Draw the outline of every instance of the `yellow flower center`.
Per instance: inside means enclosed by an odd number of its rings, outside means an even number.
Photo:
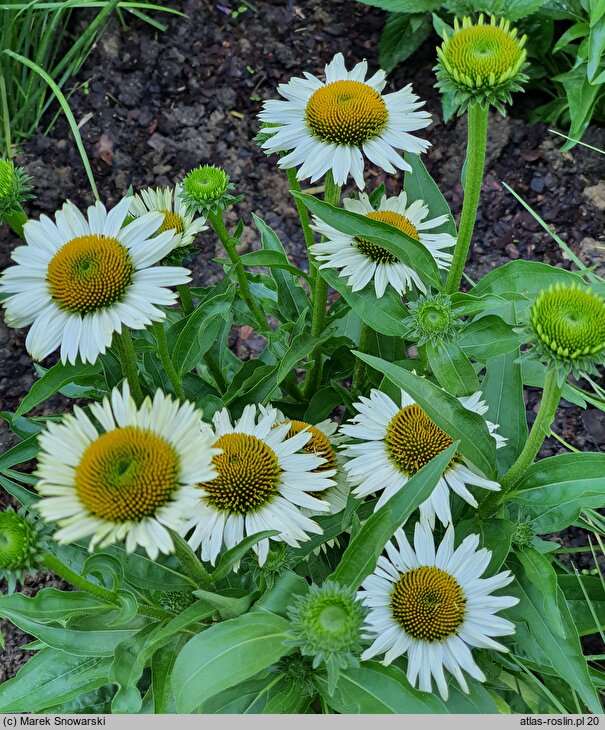
[[[449,574],[435,566],[425,566],[401,574],[392,591],[390,607],[392,614],[408,635],[420,640],[430,642],[442,640],[457,633],[464,620],[466,599],[462,589],[456,580]]]
[[[510,75],[511,71],[516,71],[524,59],[524,51],[518,39],[509,32],[497,26],[487,25],[477,25],[461,29],[452,36],[444,48],[445,59],[457,76],[458,80],[471,87],[476,87],[482,84],[487,85]]]
[[[57,302],[58,306],[70,312],[85,314],[108,306],[122,299],[132,280],[134,267],[127,249],[116,239],[96,234],[91,234],[72,239],[61,248],[50,261],[47,272],[47,280],[52,298]]]
[[[306,453],[327,459],[326,461],[312,471],[316,473],[337,469],[337,461],[336,454],[327,436],[315,426],[303,421],[293,420],[290,424],[290,429],[286,438],[291,438],[302,431],[306,428],[311,437],[303,448]]]
[[[453,443],[452,439],[435,424],[416,403],[403,408],[393,417],[388,426],[385,441],[388,455],[397,468],[409,477],[414,475],[437,455],[446,449]],[[460,459],[456,455],[450,463],[449,468]]]
[[[259,509],[264,506],[280,493],[280,476],[282,471],[275,452],[261,440],[255,436],[239,433],[229,433],[220,437],[214,445],[223,452],[213,457],[213,464],[218,476],[213,480],[200,485],[207,493],[206,502],[215,509],[244,515]]]
[[[408,218],[398,213],[390,211],[369,212],[366,217],[386,223],[394,227],[403,232],[415,240],[419,240],[418,231]],[[385,249],[361,237],[354,237],[355,245],[360,252],[376,263],[389,264],[397,263],[400,260],[395,256]]]
[[[164,219],[157,233],[162,233],[169,230],[173,230],[179,234],[183,234],[185,229],[183,218],[174,212],[169,210],[160,210],[160,212],[164,214]]]
[[[379,135],[385,129],[388,119],[388,111],[382,95],[366,84],[352,80],[342,80],[325,85],[313,93],[306,106],[305,115],[307,124],[314,135],[325,142],[359,147],[369,140]]]
[[[105,433],[88,446],[76,470],[76,494],[92,515],[105,520],[115,522],[140,521],[144,518],[155,515],[158,509],[167,503],[178,486],[179,460],[176,449],[163,438],[151,431],[132,426],[128,426]]]

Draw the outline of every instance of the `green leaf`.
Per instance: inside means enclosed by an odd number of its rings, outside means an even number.
[[[169,645],[158,650],[152,658],[151,664],[152,682],[154,706],[154,714],[174,714],[175,710],[174,699],[174,695],[170,684],[170,680],[177,654],[177,649],[176,645]]]
[[[409,15],[405,13],[393,13],[388,16],[379,41],[379,65],[386,73],[390,73],[398,64],[412,55],[428,37],[432,29],[430,15]],[[412,18],[420,21],[416,30],[412,32]]]
[[[178,372],[182,373],[187,372],[200,362],[203,356],[212,346],[219,332],[222,318],[230,311],[235,293],[235,289],[232,285],[228,290],[223,293],[208,297],[186,318],[186,322],[180,331],[172,355],[173,364]]]
[[[333,206],[312,196],[292,191],[293,195],[304,203],[311,213],[339,231],[349,235],[362,237],[388,251],[417,272],[423,282],[438,289],[442,288],[441,278],[433,256],[420,242],[386,223],[371,219],[364,215]]]
[[[301,691],[299,684],[293,680],[284,676],[274,685],[270,689],[267,693],[267,702],[265,706],[262,710],[262,714],[300,714],[305,712],[313,698]]]
[[[383,374],[395,385],[407,392],[421,407],[434,422],[453,439],[460,440],[460,453],[489,478],[493,478],[495,470],[495,441],[490,434],[483,417],[466,409],[456,398],[429,381],[412,373],[397,365],[363,353],[356,353],[357,356]]]
[[[364,4],[384,9],[390,12],[401,13],[417,13],[425,11],[428,12],[439,9],[441,5],[441,0],[361,0]]]
[[[437,380],[442,387],[454,396],[464,396],[471,395],[477,391],[479,387],[478,378],[470,361],[457,343],[451,342],[437,345],[430,341],[426,345],[426,351],[430,367]]]
[[[214,695],[203,703],[200,707],[196,709],[196,714],[249,714],[255,711],[262,711],[265,705],[267,694],[272,686],[279,681],[278,677],[267,671],[262,671],[257,675],[243,682],[230,687]]]
[[[36,457],[40,449],[37,434],[19,443],[7,451],[0,455],[0,472],[4,472],[14,466],[30,460]]]
[[[594,634],[605,629],[605,588],[601,576],[592,576],[572,574],[558,575],[559,586],[563,593],[577,629],[580,636]]]
[[[0,615],[4,615],[11,620],[10,615],[17,615],[24,618],[42,622],[62,621],[74,616],[111,611],[114,606],[88,593],[72,591],[62,591],[52,588],[39,590],[35,597],[31,598],[19,593],[8,595],[0,595]]]
[[[497,573],[505,561],[510,551],[514,529],[514,524],[509,520],[497,518],[492,518],[487,520],[480,521],[476,519],[465,520],[456,524],[456,541],[459,545],[465,537],[471,534],[478,534],[480,538],[480,548],[487,548],[493,553],[485,572],[490,575]]]
[[[342,585],[356,590],[368,575],[373,571],[385,545],[399,527],[405,523],[415,509],[430,496],[446,468],[456,452],[457,442],[436,456],[409,480],[403,488],[389,499],[385,504],[366,521],[357,535],[352,539],[344,553],[340,563],[329,578]]]
[[[542,612],[543,597],[540,590],[531,583],[521,570],[517,570],[517,580],[506,588],[508,595],[516,595],[521,602],[507,611],[507,615],[517,622],[524,622],[517,626],[517,644],[520,650],[548,672],[556,674],[575,690],[591,712],[601,713],[602,709],[600,701],[592,682],[573,620],[563,596],[559,603],[565,634],[565,639],[558,635]],[[523,628],[523,623],[527,625],[527,629]]]
[[[279,534],[279,530],[267,530],[249,536],[245,538],[234,547],[222,553],[211,576],[212,581],[215,582],[223,578],[227,577],[232,570],[234,565],[240,562],[241,560],[252,547],[263,539],[275,536]]]
[[[522,371],[521,366],[515,362],[518,356],[518,350],[489,360],[486,364],[486,373],[481,386],[484,398],[489,407],[485,416],[489,421],[499,425],[498,433],[507,438],[506,445],[496,450],[496,456],[499,474],[505,473],[513,464],[521,452],[527,440],[528,432],[526,417],[526,410],[523,392]]]
[[[472,322],[462,330],[458,339],[458,343],[465,354],[481,362],[485,362],[487,359],[497,357],[517,350],[521,342],[521,336],[514,332],[511,326],[498,316],[488,315]]]
[[[35,493],[1,475],[0,476],[0,485],[24,507],[28,507],[39,500],[39,496]]]
[[[78,378],[97,375],[101,370],[101,363],[98,361],[93,364],[83,364],[79,362],[74,365],[57,363],[45,372],[40,379],[35,382],[17,409],[15,415],[23,415],[58,391]]]
[[[305,595],[308,591],[309,586],[306,580],[301,576],[291,571],[286,571],[278,577],[271,589],[267,590],[253,606],[253,611],[262,611],[286,617],[295,597]]]
[[[516,549],[516,554],[522,565],[527,578],[540,592],[542,596],[542,606],[538,608],[543,614],[554,630],[561,638],[565,638],[565,631],[558,603],[559,593],[556,574],[549,559],[530,546]]]
[[[278,251],[263,250],[259,250],[244,254],[240,257],[241,261],[245,266],[264,267],[272,269],[281,269],[287,271],[296,277],[300,277],[308,280],[309,276],[303,271],[291,264],[286,255]]]
[[[541,460],[529,467],[524,476],[505,497],[521,507],[524,513],[532,520],[533,526],[537,534],[546,534],[562,530],[574,522],[585,507],[599,508],[605,506],[605,453],[567,453]]]
[[[278,307],[282,315],[282,321],[295,321],[309,305],[308,299],[304,290],[299,284],[296,278],[284,271],[276,269],[270,272],[277,287]],[[287,256],[284,248],[276,233],[258,216],[252,213],[253,220],[261,235],[261,243],[263,250],[276,252],[288,262]]]
[[[329,696],[327,679],[323,675],[315,674],[314,679],[318,690],[329,706],[339,713],[345,714],[443,714],[448,712],[441,699],[435,694],[421,692],[411,687],[404,672],[396,666],[384,666],[374,661],[369,661],[356,668],[348,668],[340,672],[334,694]]]
[[[420,155],[405,151],[404,158],[413,170],[405,174],[404,189],[408,197],[408,204],[419,199],[423,200],[429,207],[429,217],[434,218],[443,215],[447,215],[447,221],[431,231],[436,232],[446,232],[455,237],[457,235],[456,226],[448,204],[440,189],[425,167]]]
[[[408,315],[401,299],[391,287],[387,288],[384,295],[380,299],[376,298],[374,290],[367,287],[360,291],[353,292],[346,282],[346,279],[338,275],[334,269],[323,269],[318,272],[332,288],[339,292],[352,309],[357,313],[362,320],[374,330],[386,335],[404,337],[407,333],[407,329],[403,326],[402,320]]]
[[[0,713],[36,713],[58,704],[68,702],[89,691],[107,684],[108,680],[109,659],[94,658],[78,656],[51,648],[45,648],[37,653],[22,666],[17,675],[0,686]]]
[[[190,713],[212,696],[252,676],[277,661],[290,650],[283,645],[283,641],[288,638],[290,623],[281,617],[268,613],[256,612],[223,622],[212,627],[191,639],[184,647],[176,659],[172,679],[176,700],[177,713]]]
[[[120,714],[124,713],[135,714],[140,711],[142,704],[142,697],[137,685],[144,671],[144,663],[140,661],[140,655],[149,638],[156,630],[156,625],[152,623],[142,628],[134,635],[118,645],[114,651],[114,658],[109,671],[109,678],[112,683],[117,684],[118,688],[111,704],[111,710],[113,714]]]

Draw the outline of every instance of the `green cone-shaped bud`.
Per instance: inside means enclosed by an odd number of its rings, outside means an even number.
[[[312,667],[317,668],[323,664],[327,668],[329,693],[333,692],[340,670],[350,666],[357,666],[362,643],[360,633],[365,614],[365,610],[352,590],[342,587],[332,581],[328,581],[321,587],[312,585],[307,595],[299,598],[288,614],[292,623],[292,640],[286,643],[298,647],[302,656],[313,656]]]
[[[17,512],[10,507],[0,513],[0,578],[6,579],[10,592],[14,591],[17,581],[22,581],[27,574],[35,573],[38,569],[43,551],[43,534],[45,530],[41,523],[35,521],[26,514],[24,510]]]
[[[15,167],[12,161],[0,159],[0,219],[18,210],[23,202],[32,197],[30,193],[31,187],[30,178],[21,167]]]
[[[451,297],[439,294],[435,295],[420,296],[416,301],[409,303],[409,316],[402,322],[409,330],[408,337],[417,342],[418,346],[430,341],[436,344],[450,340],[455,339],[457,331],[462,325],[462,321],[457,319],[452,312]]]
[[[530,310],[528,328],[529,338],[534,347],[529,353],[548,363],[552,363],[562,372],[573,372],[576,377],[583,372],[595,372],[595,366],[605,362],[605,300],[592,291],[578,285],[566,286],[559,283],[541,292]]]
[[[181,194],[181,199],[190,215],[197,213],[206,216],[213,212],[225,209],[230,203],[234,202],[234,198],[229,192],[234,186],[229,182],[230,178],[223,169],[210,165],[197,167],[188,173],[182,183]]]
[[[444,43],[437,48],[438,62],[436,68],[439,88],[442,92],[451,94],[454,105],[462,114],[470,104],[478,104],[485,108],[490,105],[505,113],[504,105],[512,103],[511,92],[522,90],[522,85],[528,78],[523,72],[526,60],[525,36],[519,39],[516,28],[511,28],[509,22],[492,16],[488,25],[481,14],[477,23],[473,23],[470,18],[464,18],[461,25],[456,19],[452,34],[443,33]]]

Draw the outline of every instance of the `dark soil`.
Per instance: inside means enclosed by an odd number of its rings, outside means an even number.
[[[244,223],[243,247],[257,248],[257,236],[249,211],[256,211],[278,232],[295,264],[305,266],[305,249],[285,177],[251,140],[258,130],[256,116],[264,99],[276,97],[275,85],[307,70],[317,74],[338,50],[343,52],[349,65],[365,58],[376,69],[378,41],[386,13],[349,0],[257,1],[252,9],[233,19],[222,6],[202,0],[186,0],[180,6],[189,19],[171,18],[164,34],[135,19],[124,32],[113,22],[77,78],[78,87],[69,100],[80,127],[102,198],[110,208],[130,188],[171,185],[196,165],[210,163],[224,167],[245,199],[228,214],[232,225],[242,216]],[[513,187],[587,264],[596,265],[604,272],[605,187],[602,156],[579,146],[562,155],[559,142],[543,125],[529,126],[524,115],[536,97],[528,93],[508,119],[492,114],[483,194],[468,271],[475,281],[491,269],[518,258],[533,259],[568,268],[569,263],[556,243],[503,187],[503,181]],[[23,146],[19,161],[35,179],[37,198],[28,208],[30,215],[51,214],[68,198],[82,207],[94,202],[66,120],[61,116],[48,137],[40,133]],[[435,122],[425,131],[433,145],[424,160],[457,215],[461,205],[460,171],[466,135],[464,118],[445,124],[441,120],[439,95],[433,87],[434,48],[430,43],[391,76],[391,91],[413,81],[414,89],[426,102]],[[7,329],[0,320],[0,408],[13,412],[36,376],[24,346],[26,332]],[[601,412],[563,404],[557,424],[558,434],[579,450],[605,449],[605,426]],[[197,283],[210,284],[220,279],[222,268],[210,260],[222,252],[210,234],[202,234],[200,252],[191,263]],[[0,682],[12,675],[27,656],[17,648],[27,639],[3,622],[6,647],[0,654]],[[0,233],[0,270],[9,264],[10,250],[19,243],[4,227]],[[557,539],[569,546],[587,544],[583,532],[571,529]],[[61,411],[68,407],[62,396],[54,396],[37,414]],[[589,128],[584,140],[605,149],[605,130]],[[540,394],[530,389],[527,395],[529,421],[534,419]],[[0,423],[0,454],[17,439]],[[555,439],[546,441],[542,457],[564,450]],[[385,178],[381,171],[369,170],[369,190]],[[390,178],[388,184],[394,193],[401,180]],[[48,584],[43,580],[29,583],[30,588]],[[587,565],[579,553],[576,562],[581,568]],[[233,10],[239,4],[224,0]]]

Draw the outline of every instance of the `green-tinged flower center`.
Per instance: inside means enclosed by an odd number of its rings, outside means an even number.
[[[517,73],[525,58],[525,53],[522,43],[505,26],[479,24],[463,27],[453,34],[443,46],[443,59],[446,66],[455,76],[458,82],[473,88],[492,85]]]
[[[229,433],[220,437],[214,445],[223,452],[213,457],[214,468],[218,475],[214,480],[199,485],[207,492],[206,502],[215,509],[232,513],[246,514],[261,508],[270,502],[280,493],[281,475],[282,471],[275,452],[260,439],[252,435],[237,433]]]
[[[19,570],[27,566],[29,556],[36,543],[36,530],[26,517],[11,510],[0,512],[0,570]]]
[[[63,246],[50,261],[47,272],[47,280],[51,296],[61,308],[73,313],[86,314],[108,306],[121,300],[132,281],[134,269],[128,250],[116,239],[96,234],[91,234],[72,239]]]
[[[386,223],[394,227],[403,232],[415,240],[419,240],[418,231],[408,218],[398,213],[391,211],[377,211],[368,213],[366,217]],[[354,237],[354,243],[359,251],[373,261],[380,264],[391,264],[398,263],[399,259],[387,250],[361,237]]]
[[[169,210],[160,210],[159,212],[164,213],[164,219],[160,227],[157,232],[162,233],[169,230],[173,230],[179,234],[183,234],[185,230],[184,222],[181,216],[174,212]]]
[[[388,111],[381,94],[365,83],[352,80],[340,80],[323,86],[314,92],[307,103],[305,114],[307,124],[313,134],[324,142],[360,147],[366,142],[379,135],[388,123]]]
[[[191,171],[185,178],[182,185],[182,193],[184,198],[204,204],[217,200],[227,192],[229,181],[229,177],[222,169],[212,166],[202,166]]]
[[[439,568],[432,566],[424,566],[401,574],[392,591],[390,606],[392,614],[407,634],[419,640],[431,642],[442,640],[457,633],[464,620],[466,600],[463,590],[454,577]]]
[[[592,292],[576,287],[565,287],[558,285],[540,293],[530,312],[530,325],[545,347],[562,360],[570,362],[584,356],[596,355],[605,349],[605,301]]]
[[[306,453],[326,459],[327,460],[312,471],[316,473],[337,469],[337,457],[328,437],[323,432],[313,425],[303,421],[294,420],[290,422],[290,429],[287,434],[286,438],[291,438],[305,429],[311,434],[311,437],[304,446],[303,449]]]
[[[409,477],[414,475],[437,455],[447,449],[454,441],[437,426],[417,404],[412,404],[401,409],[391,420],[388,426],[385,441],[388,455],[397,468]],[[454,456],[448,468],[458,461],[458,457]]]
[[[94,516],[112,522],[140,521],[144,518],[154,516],[159,508],[167,504],[178,487],[179,459],[177,452],[168,441],[151,431],[136,427],[128,426],[114,430],[100,436],[88,446],[76,468],[76,492],[80,500]]]

